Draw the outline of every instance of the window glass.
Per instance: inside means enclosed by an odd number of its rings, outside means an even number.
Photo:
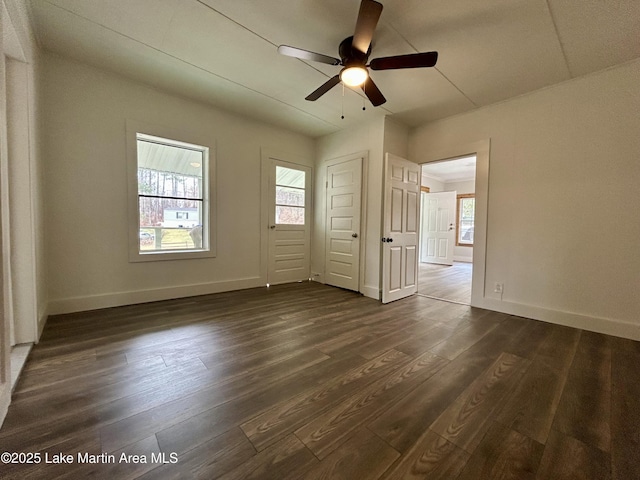
[[[297,189],[288,187],[276,186],[276,204],[294,206],[304,206],[305,200],[305,189]]]
[[[200,146],[187,144],[168,139],[137,134],[137,163],[139,238],[139,254],[201,250],[208,248],[206,216],[205,190],[207,186],[205,179],[208,157],[208,148]]]
[[[305,225],[305,172],[280,166],[276,166],[275,207],[275,224],[298,225]]]
[[[276,206],[276,224],[299,225],[305,225],[305,209],[298,207]]]
[[[475,199],[473,195],[460,195],[458,198],[458,236],[457,241],[458,245],[473,245],[474,237],[474,223],[475,203]]]
[[[305,189],[305,171],[297,170],[279,166],[276,166],[276,185],[287,186]]]

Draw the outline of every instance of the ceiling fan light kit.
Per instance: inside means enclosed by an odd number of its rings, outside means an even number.
[[[350,87],[359,87],[365,82],[368,77],[368,73],[367,69],[361,66],[350,66],[342,69],[340,73],[340,80],[346,85]]]
[[[371,50],[371,42],[383,8],[382,4],[374,0],[361,0],[354,36],[345,38],[339,45],[339,50],[340,59],[325,55],[285,45],[278,46],[278,53],[304,60],[320,62],[331,65],[342,65],[343,69],[306,97],[307,101],[315,101],[340,82],[351,87],[360,87],[374,106],[385,104],[386,99],[371,78],[367,66],[373,70],[385,70],[430,67],[435,66],[438,56],[438,52],[427,52],[378,58],[374,59],[368,65],[367,63]]]

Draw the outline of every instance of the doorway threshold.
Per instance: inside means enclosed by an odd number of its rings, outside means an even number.
[[[470,306],[470,303],[463,302],[450,299],[443,298],[425,294],[420,293],[416,293],[416,295],[432,299],[446,302],[461,305]]]

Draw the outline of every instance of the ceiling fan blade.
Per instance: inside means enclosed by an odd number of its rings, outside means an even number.
[[[369,67],[373,70],[379,70],[400,69],[411,68],[432,67],[436,64],[438,57],[438,52],[425,52],[420,53],[378,58],[371,60]]]
[[[368,97],[372,104],[376,107],[385,103],[386,99],[370,77],[368,77],[364,84],[361,87],[366,96]]]
[[[316,100],[326,93],[332,88],[340,82],[340,78],[338,74],[330,79],[313,92],[306,97],[305,99],[309,101],[314,101]]]
[[[333,65],[340,65],[340,60],[333,57],[285,45],[280,45],[277,50],[280,54],[301,59],[303,60],[314,61],[328,64]]]
[[[372,0],[362,0],[356,24],[354,36],[353,37],[352,46],[364,54],[367,54],[375,30],[383,8],[383,5],[376,1]]]

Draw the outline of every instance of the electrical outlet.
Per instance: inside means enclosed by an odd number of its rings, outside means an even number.
[[[499,282],[495,282],[494,287],[494,292],[497,293],[503,293],[503,287],[504,287],[503,283]]]

